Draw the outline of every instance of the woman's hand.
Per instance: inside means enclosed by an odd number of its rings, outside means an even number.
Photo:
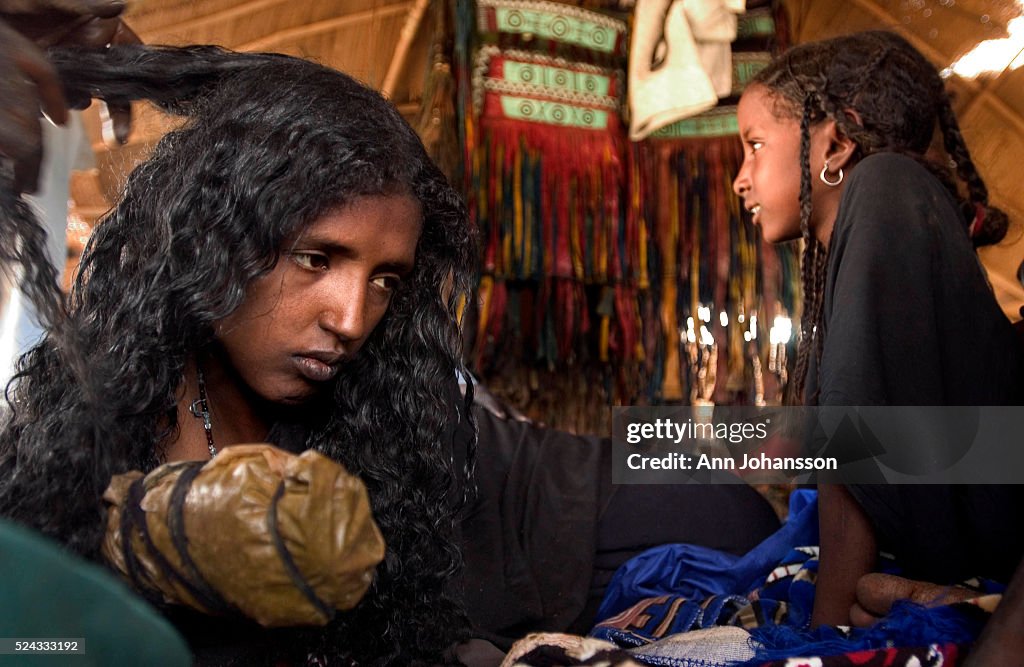
[[[12,161],[15,191],[36,191],[42,155],[42,134],[38,119],[40,108],[55,123],[64,124],[67,118],[66,105],[56,73],[41,51],[31,42],[4,22],[0,20],[0,153]]]
[[[66,123],[68,107],[83,108],[89,104],[89,99],[66,101],[58,75],[45,56],[44,49],[55,46],[79,46],[89,48],[102,48],[112,44],[140,43],[138,37],[118,18],[125,6],[123,0],[0,0],[0,153],[12,162],[15,191],[34,192],[37,188],[42,155],[42,134],[38,119],[40,110],[57,125]],[[131,124],[130,107],[126,105],[108,108],[115,138],[123,144],[127,139]]]

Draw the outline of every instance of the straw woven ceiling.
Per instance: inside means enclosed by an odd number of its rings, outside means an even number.
[[[238,50],[281,52],[313,59],[345,71],[379,90],[396,55],[395,50],[407,19],[416,2],[411,0],[137,0],[130,2],[126,20],[146,43],[176,45],[207,42]],[[100,121],[94,105],[83,117],[97,157],[98,173],[77,175],[72,186],[80,217],[90,222],[103,212],[120,190],[126,171],[147,153],[157,139],[169,128],[169,120],[147,105],[135,105],[132,137],[127,147],[110,147],[102,138]],[[398,77],[390,95],[397,105],[409,118],[418,111],[426,56],[432,29],[429,10],[415,34],[404,66],[398,65]]]
[[[160,44],[213,43],[243,51],[273,51],[311,58],[342,69],[371,85],[379,88],[390,63],[403,26],[415,3],[409,0],[139,0],[130,8],[128,21],[146,42]],[[427,30],[421,30],[420,46],[426,42]]]

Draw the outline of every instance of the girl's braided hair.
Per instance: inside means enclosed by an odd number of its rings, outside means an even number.
[[[758,74],[752,85],[761,85],[776,97],[775,114],[800,120],[801,137],[801,227],[804,244],[801,273],[804,301],[800,344],[790,396],[793,402],[802,401],[811,349],[820,363],[824,337],[815,334],[821,323],[828,248],[816,240],[809,228],[811,212],[810,126],[826,119],[834,120],[840,132],[855,143],[854,161],[878,152],[897,152],[915,158],[939,179],[960,205],[964,226],[976,247],[996,243],[1006,235],[1008,220],[1004,212],[989,205],[987,189],[971,158],[943,82],[936,68],[904,38],[888,31],[869,31],[794,47]],[[962,195],[948,167],[926,156],[937,124],[942,133],[944,148],[966,193]]]

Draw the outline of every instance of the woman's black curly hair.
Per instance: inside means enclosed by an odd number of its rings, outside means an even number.
[[[824,337],[815,335],[821,322],[828,249],[815,238],[808,226],[811,214],[810,127],[826,119],[834,120],[840,132],[856,143],[854,161],[878,152],[894,152],[908,155],[923,164],[942,182],[961,205],[963,222],[976,247],[996,243],[1005,236],[1008,223],[1005,213],[989,205],[987,189],[972,161],[943,82],[936,68],[901,36],[885,31],[871,31],[795,46],[759,73],[750,84],[765,87],[776,99],[775,114],[799,120],[801,131],[801,227],[804,244],[801,271],[804,300],[800,345],[790,396],[796,403],[802,400],[811,351],[820,362]],[[947,167],[926,158],[937,124],[941,132],[945,149],[968,196],[962,196]]]
[[[341,73],[310,62],[279,55],[234,53],[211,47],[164,48],[122,47],[103,53],[51,53],[71,100],[91,96],[117,102],[145,98],[188,119],[159,142],[151,158],[131,173],[121,200],[97,227],[84,254],[62,323],[22,359],[10,390],[15,416],[0,437],[0,513],[55,537],[80,554],[96,559],[105,522],[101,496],[112,475],[131,470],[151,471],[161,459],[155,445],[176,428],[177,395],[188,359],[214,341],[214,324],[242,305],[249,284],[275,267],[284,243],[323,214],[365,195],[410,193],[420,201],[424,219],[413,271],[394,295],[387,313],[327,399],[323,411],[301,430],[302,445],[325,453],[365,480],[388,550],[370,595],[328,628],[279,634],[281,647],[304,663],[310,656],[349,656],[362,664],[435,662],[468,625],[461,605],[449,589],[461,562],[456,523],[464,489],[469,488],[473,456],[455,458],[445,434],[456,370],[462,366],[456,303],[468,292],[475,240],[461,201],[397,111],[377,93]]]

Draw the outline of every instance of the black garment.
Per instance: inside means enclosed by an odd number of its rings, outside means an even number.
[[[851,171],[840,205],[831,242],[823,307],[824,348],[819,373],[813,358],[806,387],[809,398],[820,387],[817,404],[841,406],[904,405],[1019,405],[1024,397],[1024,362],[1011,326],[996,302],[951,196],[938,180],[915,160],[894,153],[868,156]],[[991,485],[987,487],[903,486],[854,486],[849,489],[871,518],[883,549],[893,551],[907,568],[907,575],[943,582],[973,575],[1009,577],[1024,551],[1024,487]],[[1021,434],[1007,434],[1006,438],[1020,441]],[[926,447],[929,443],[915,442],[906,446]]]
[[[820,376],[820,405],[1000,405],[1020,403],[1023,398],[1021,356],[1011,326],[996,302],[952,198],[938,180],[913,159],[892,153],[868,156],[850,172],[833,231],[823,307],[824,348]],[[809,396],[813,393],[814,374],[808,377]]]
[[[776,530],[779,522],[769,504],[755,490],[743,484],[713,485],[612,485],[611,442],[608,438],[584,437],[497,417],[485,409],[473,408],[479,427],[476,480],[479,492],[462,524],[465,562],[464,584],[468,612],[478,634],[506,647],[532,630],[587,632],[610,577],[623,562],[649,547],[683,541],[742,554]]]

